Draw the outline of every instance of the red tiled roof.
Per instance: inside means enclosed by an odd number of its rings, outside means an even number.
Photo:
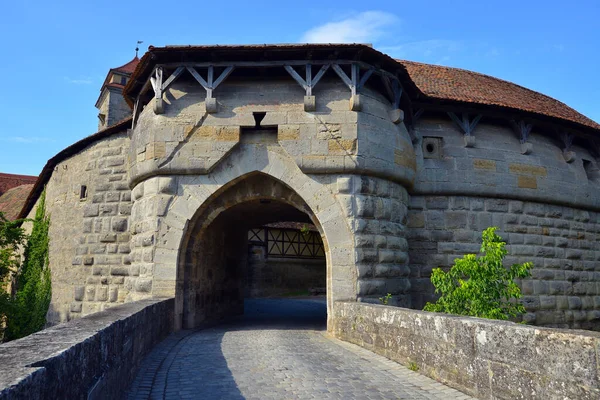
[[[98,102],[102,96],[102,92],[105,87],[113,87],[122,90],[125,86],[118,83],[113,82],[109,82],[110,77],[112,72],[118,72],[124,74],[131,75],[135,70],[140,61],[140,60],[136,55],[132,60],[125,64],[119,67],[110,69],[100,89],[101,94],[96,103],[97,108],[98,106]]]
[[[30,193],[34,186],[33,184],[26,184],[21,186],[13,187],[0,196],[0,212],[4,213],[5,217],[10,220],[16,220]]]
[[[600,125],[561,102],[550,97],[507,81],[467,70],[402,60],[397,61],[406,68],[411,79],[426,97],[441,100],[448,100],[485,105],[505,107],[556,118],[572,122],[595,129],[600,129]]]
[[[137,54],[132,60],[125,64],[119,67],[111,69],[113,70],[124,73],[129,74],[133,73],[139,62],[139,57],[138,59]]]
[[[0,173],[0,195],[1,195],[10,189],[21,185],[28,184],[32,184],[36,182],[37,176],[22,175],[12,174]]]

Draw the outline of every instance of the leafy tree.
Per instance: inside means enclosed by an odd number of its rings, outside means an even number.
[[[13,305],[11,295],[7,291],[8,285],[12,274],[17,271],[20,263],[19,248],[25,244],[26,237],[20,225],[21,221],[9,221],[0,211],[0,327],[4,326],[7,317],[13,309]]]
[[[514,279],[528,277],[533,266],[531,262],[513,265],[509,268],[503,267],[503,259],[507,253],[505,248],[506,244],[499,235],[495,233],[497,227],[490,227],[483,231],[481,251],[482,255],[478,257],[474,254],[468,254],[461,258],[455,260],[455,263],[447,273],[438,267],[432,271],[431,281],[435,287],[435,293],[441,293],[441,297],[434,303],[427,303],[424,311],[442,312],[452,314],[473,316],[483,318],[506,320],[526,312],[523,306],[518,300],[521,296],[521,292]]]
[[[16,293],[12,300],[13,306],[8,315],[4,339],[11,340],[26,336],[44,328],[46,321],[46,314],[48,310],[51,298],[51,283],[50,270],[48,266],[48,250],[49,240],[48,236],[49,224],[49,219],[45,214],[45,190],[40,197],[33,224],[32,232],[26,245],[23,256],[23,264],[15,276]]]

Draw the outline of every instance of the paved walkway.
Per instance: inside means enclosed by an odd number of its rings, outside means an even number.
[[[324,329],[325,302],[310,300],[252,300],[246,302],[246,315],[239,320],[213,328],[199,331],[182,331],[172,335],[158,345],[144,361],[138,375],[130,388],[129,399],[350,399],[470,399],[466,395],[410,370],[405,367],[357,346],[328,337]]]

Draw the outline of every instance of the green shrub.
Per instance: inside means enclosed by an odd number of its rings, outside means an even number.
[[[31,233],[26,244],[23,256],[23,263],[17,272],[14,280],[16,289],[15,294],[11,300],[12,306],[7,315],[7,323],[4,335],[5,340],[11,340],[26,336],[44,328],[46,321],[46,314],[48,310],[51,298],[51,283],[50,270],[48,264],[48,240],[49,220],[45,213],[45,190],[40,197]]]
[[[432,272],[431,281],[435,288],[435,293],[441,293],[441,297],[434,303],[427,303],[424,310],[429,311],[494,319],[506,320],[526,312],[523,306],[518,300],[521,296],[521,291],[513,279],[529,277],[533,263],[513,264],[510,268],[503,267],[503,259],[507,253],[505,248],[506,244],[495,232],[497,227],[490,227],[483,231],[481,251],[482,255],[478,257],[474,254],[468,254],[461,258],[455,260],[455,263],[447,273],[437,267]]]

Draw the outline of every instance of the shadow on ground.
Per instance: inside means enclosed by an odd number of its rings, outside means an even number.
[[[295,330],[307,330],[320,331],[326,329],[327,312],[325,299],[283,299],[246,299],[244,315],[227,320],[216,326],[202,330],[190,330],[174,333],[154,348],[152,352],[145,358],[125,398],[135,399],[245,399],[238,387],[222,350],[223,337],[229,332],[244,331]]]

